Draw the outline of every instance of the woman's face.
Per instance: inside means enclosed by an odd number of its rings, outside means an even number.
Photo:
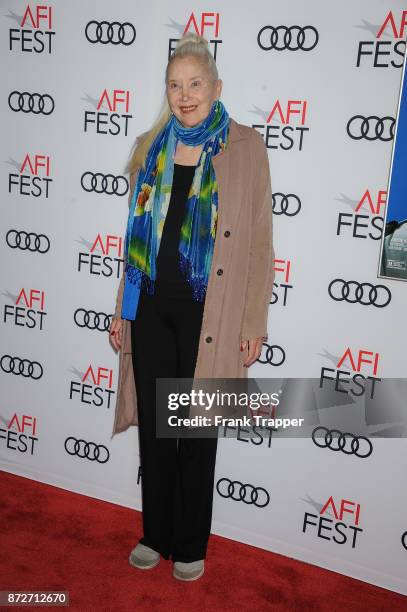
[[[220,97],[222,86],[222,80],[213,80],[205,65],[193,56],[188,56],[181,58],[176,58],[171,63],[168,72],[168,80],[166,89],[169,106],[176,117],[185,127],[192,127],[202,122],[208,115],[214,101]]]

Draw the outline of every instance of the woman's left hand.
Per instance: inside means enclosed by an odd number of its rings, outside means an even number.
[[[254,363],[260,356],[262,348],[263,340],[262,336],[261,338],[256,338],[247,340],[241,342],[241,351],[245,351],[247,348],[247,358],[243,366],[248,367]]]

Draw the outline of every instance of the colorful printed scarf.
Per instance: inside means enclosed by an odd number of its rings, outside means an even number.
[[[221,100],[216,100],[205,120],[196,126],[189,128],[184,127],[173,114],[152,143],[146,158],[145,171],[141,167],[131,201],[126,233],[124,257],[125,269],[125,280],[121,315],[123,319],[135,320],[141,288],[145,287],[149,294],[154,293],[154,282],[156,278],[156,260],[159,249],[165,219],[171,195],[174,167],[174,156],[178,140],[189,146],[204,145],[202,150],[187,199],[185,214],[181,229],[179,249],[179,257],[180,269],[191,287],[193,300],[204,301],[211,266],[217,223],[218,201],[218,189],[211,158],[227,146],[230,122],[228,114]]]

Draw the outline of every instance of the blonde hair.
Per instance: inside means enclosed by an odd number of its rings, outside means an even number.
[[[218,72],[215,60],[209,49],[208,41],[203,37],[190,32],[182,36],[179,40],[177,45],[168,62],[165,73],[165,83],[167,86],[169,69],[172,62],[177,58],[189,56],[193,56],[201,61],[205,66],[209,72],[213,80],[218,80]],[[165,125],[169,119],[172,112],[170,108],[166,94],[164,94],[164,98],[158,115],[151,128],[147,131],[141,134],[136,140],[132,148],[131,156],[125,168],[125,173],[132,173],[140,167],[145,168],[146,157],[151,145],[155,138]]]

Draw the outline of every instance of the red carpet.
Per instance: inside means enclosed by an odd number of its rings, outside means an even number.
[[[1,510],[2,542],[0,555],[1,571],[0,590],[67,590],[70,594],[70,610],[93,610],[189,612],[237,610],[280,611],[286,610],[319,611],[399,611],[407,609],[407,597],[314,566],[216,536],[211,536],[204,576],[196,582],[182,583],[172,578],[172,562],[161,559],[160,564],[152,570],[144,571],[131,568],[127,559],[141,532],[141,513],[10,474],[1,471]]]

